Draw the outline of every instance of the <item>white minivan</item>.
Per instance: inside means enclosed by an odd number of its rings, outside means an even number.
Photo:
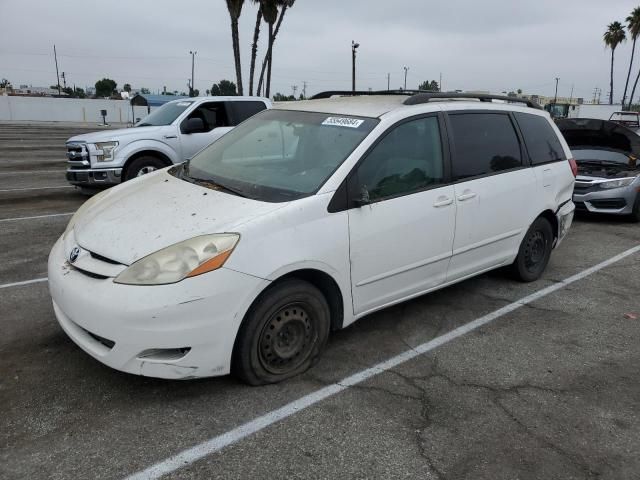
[[[530,105],[517,106],[498,97],[432,93],[344,96],[325,94],[318,99],[284,104],[257,114],[184,163],[136,179],[94,196],[77,211],[49,256],[49,283],[56,317],[68,336],[89,354],[110,367],[133,374],[178,379],[222,375],[232,372],[251,385],[276,382],[305,371],[317,360],[332,330],[342,328],[370,313],[505,265],[522,281],[538,280],[547,265],[552,250],[565,236],[573,217],[572,195],[576,170],[569,148],[547,113]]]

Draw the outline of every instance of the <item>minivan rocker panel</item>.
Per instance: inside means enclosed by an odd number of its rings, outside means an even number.
[[[331,329],[344,327],[372,312],[495,268],[511,265],[520,280],[530,281],[540,277],[552,251],[570,228],[574,208],[571,198],[574,181],[568,148],[546,114],[530,108],[480,102],[444,102],[403,106],[404,97],[338,98],[295,103],[296,112],[283,107],[258,114],[197,155],[191,162],[149,174],[92,197],[76,214],[49,256],[49,281],[56,317],[68,336],[94,358],[120,371],[163,378],[194,378],[234,373],[252,385],[279,381],[308,369],[317,359]],[[485,133],[460,132],[466,118],[453,121],[446,114],[489,114],[481,120],[510,132],[487,158],[495,159],[497,172],[473,175],[474,161],[465,157],[471,149],[480,160]],[[532,165],[536,152],[526,144],[515,113],[532,115],[557,144],[556,157]],[[213,257],[180,278],[152,284],[122,279],[135,267],[141,280],[180,268],[211,235],[215,237]],[[247,175],[255,175],[255,184],[246,184]],[[164,250],[171,259],[155,259]]]

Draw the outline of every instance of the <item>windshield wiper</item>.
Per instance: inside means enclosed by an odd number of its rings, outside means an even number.
[[[241,190],[218,183],[212,180],[190,177],[187,175],[189,181],[208,188],[219,191],[225,191],[232,194],[245,198],[249,198],[247,194]]]

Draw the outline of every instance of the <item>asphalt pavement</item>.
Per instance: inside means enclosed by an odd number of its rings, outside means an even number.
[[[314,478],[528,479],[640,479],[640,252],[628,253],[640,244],[640,225],[614,217],[578,217],[564,243],[555,251],[543,279],[530,284],[515,283],[502,270],[486,274],[369,316],[332,336],[320,362],[306,374],[277,385],[250,388],[231,377],[186,381],[163,381],[113,371],[85,354],[66,337],[54,318],[46,281],[46,261],[50,249],[75,210],[88,198],[65,184],[64,139],[90,129],[76,125],[0,125],[0,413],[0,479],[122,479],[155,465],[174,479]],[[358,383],[343,380],[408,351],[410,359],[376,371]],[[288,405],[328,388],[336,391],[303,409]],[[237,428],[284,411],[281,418],[248,431]],[[466,333],[443,338],[481,318],[492,320]],[[415,353],[427,342],[444,338],[442,344],[421,354]],[[627,256],[594,271],[587,270],[625,252]],[[210,447],[220,439],[235,440],[223,449]],[[196,455],[175,456],[194,446]],[[540,291],[530,302],[521,299]]]

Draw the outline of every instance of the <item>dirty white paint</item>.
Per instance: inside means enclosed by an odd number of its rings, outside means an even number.
[[[440,346],[492,322],[517,309],[540,299],[640,251],[639,245],[594,266],[492,312],[432,340],[352,375],[338,382],[315,391],[238,427],[181,452],[127,478],[129,480],[155,479],[189,465],[270,426],[353,386],[361,383],[374,376],[394,368],[414,358],[431,351]]]

